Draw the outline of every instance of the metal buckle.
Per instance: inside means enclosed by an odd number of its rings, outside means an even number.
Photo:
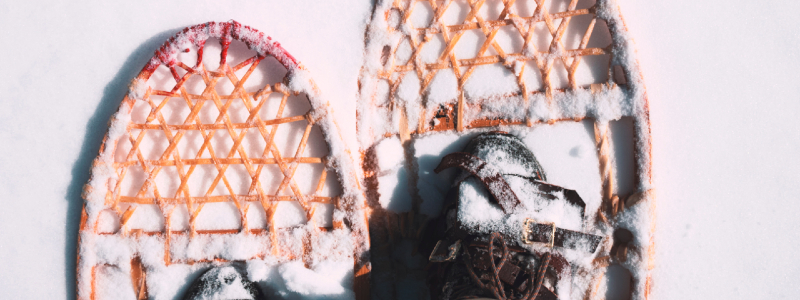
[[[434,262],[443,262],[450,261],[455,259],[461,247],[461,242],[462,241],[458,240],[448,247],[448,256],[438,255],[435,254],[439,252],[439,249],[442,245],[443,240],[439,240],[433,250],[429,258],[429,261]]]
[[[536,221],[530,218],[526,218],[523,224],[522,229],[522,239],[525,244],[541,243],[546,245],[547,247],[552,248],[554,247],[556,227],[554,223],[552,222],[537,223]],[[547,225],[551,226],[552,230],[551,232],[549,241],[545,243],[531,240],[529,240],[529,236],[532,232],[531,226],[536,224],[540,224]]]

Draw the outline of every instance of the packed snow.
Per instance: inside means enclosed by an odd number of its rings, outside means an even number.
[[[654,284],[651,299],[693,298],[704,299],[731,298],[792,299],[797,293],[793,280],[800,264],[795,254],[800,238],[790,229],[798,226],[798,206],[791,201],[797,193],[800,138],[796,129],[798,83],[795,74],[800,65],[795,50],[800,41],[791,31],[799,26],[797,3],[694,1],[667,2],[618,0],[631,38],[636,39],[637,56],[613,57],[620,62],[639,58],[648,89],[653,140],[653,161],[616,162],[617,178],[626,178],[641,163],[653,163],[657,200],[624,212],[618,224],[638,222],[648,209],[657,209]],[[106,3],[8,2],[0,4],[0,21],[7,29],[1,35],[11,45],[0,50],[7,71],[0,75],[0,126],[0,199],[5,200],[0,215],[0,286],[8,299],[75,299],[77,231],[82,201],[81,194],[111,116],[124,96],[143,97],[142,83],[129,83],[166,39],[187,26],[210,21],[237,20],[269,35],[303,63],[330,104],[347,147],[356,150],[363,133],[356,134],[358,79],[361,68],[380,68],[380,61],[364,62],[364,32],[373,8],[370,1],[337,2],[242,1],[234,5],[180,1],[165,3],[155,1]],[[254,260],[246,266],[251,280],[273,282],[276,289],[298,299],[306,278],[325,279],[326,296],[316,295],[309,298],[350,296],[348,275],[325,270],[338,268]],[[614,110],[600,111],[591,104],[594,98],[577,94],[579,111],[550,106],[535,95],[529,99],[531,106],[522,114],[542,120],[584,113],[608,117],[613,152],[635,150],[636,140],[616,140],[640,129],[631,119],[619,118]],[[180,298],[189,283],[212,265],[172,264],[148,275],[150,292],[166,299]],[[123,264],[98,268],[98,283],[122,286],[119,290],[101,290],[97,297],[120,299],[132,296],[128,267]],[[436,197],[454,170],[439,174],[421,174],[416,186],[424,200],[419,210],[428,215],[439,214]],[[439,71],[426,91],[430,105],[456,102],[454,74]],[[570,159],[589,159],[597,155],[594,146],[574,146],[555,151]],[[444,43],[436,38],[422,49],[420,60],[429,62]],[[400,114],[369,127],[398,133]],[[101,211],[97,225],[115,232],[120,221]],[[186,229],[185,212],[176,208],[170,223],[174,230]],[[426,23],[431,17],[424,1],[417,3],[415,22]],[[568,187],[569,174],[558,175],[559,170],[547,167],[548,179]],[[541,77],[526,70],[524,79],[531,90],[542,87]],[[608,80],[603,74],[579,73],[580,84]],[[420,299],[419,284],[399,293],[398,299]],[[461,136],[440,136],[443,146],[458,150]],[[616,283],[626,290],[625,266],[613,265],[608,270],[623,279]],[[444,24],[456,24],[465,14],[444,14]],[[377,82],[376,93],[389,100],[389,85]],[[417,161],[437,164],[436,151],[428,156],[420,155]],[[617,193],[632,193],[637,187],[618,185]],[[108,253],[108,260],[120,260],[128,252]],[[412,266],[419,255],[396,259]],[[549,40],[533,41],[538,50],[548,46]],[[565,85],[563,74],[551,74],[559,85]],[[518,8],[531,14],[536,7],[518,4]],[[507,40],[500,47],[518,47],[518,41]],[[643,107],[621,107],[620,111],[640,112]],[[405,241],[398,246],[410,253],[413,245]],[[267,222],[247,215],[250,225]],[[565,7],[559,2],[547,8],[554,12]],[[544,165],[546,152],[533,149]],[[397,23],[401,16],[391,14],[387,24]],[[111,128],[111,135],[124,134],[124,128]],[[455,1],[451,5],[469,8],[464,1]],[[534,32],[546,33],[547,28],[539,25]],[[485,112],[508,111],[502,106]],[[284,277],[300,279],[287,284]],[[526,61],[525,70],[536,66]],[[591,193],[578,191],[584,199]],[[143,235],[142,245],[151,242]],[[234,217],[231,226],[241,221]]]

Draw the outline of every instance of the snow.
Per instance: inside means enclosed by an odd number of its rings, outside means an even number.
[[[206,267],[200,264],[196,265],[174,264],[161,269],[157,272],[147,273],[148,292],[155,297],[166,299],[173,299],[179,297],[184,294],[189,287],[192,279],[199,278],[202,272],[206,271]]]
[[[375,146],[375,150],[378,162],[378,171],[383,172],[391,171],[402,164],[404,160],[404,150],[401,141],[396,137],[392,137],[383,140]]]
[[[402,167],[385,175],[378,177],[378,193],[380,194],[379,201],[382,207],[394,212],[406,212],[411,210],[411,196],[408,190],[409,176],[407,168]]]
[[[345,287],[351,285],[346,282],[348,277],[352,279],[352,275],[346,272],[342,273],[341,270],[348,270],[350,264],[346,262],[342,263],[323,263],[312,269],[308,269],[299,262],[295,262],[282,265],[277,269],[284,282],[287,292],[281,293],[285,297],[291,297],[292,294],[297,294],[299,299],[351,299],[355,296],[352,291]]]
[[[491,65],[477,66],[474,72],[467,80],[464,86],[464,91],[467,97],[471,99],[481,99],[493,96],[511,94],[519,92],[519,87],[516,82],[516,78],[510,70],[499,66]]]
[[[301,261],[280,261],[273,258],[261,259],[250,259],[262,249],[268,249],[270,241],[268,237],[242,234],[234,235],[221,235],[199,234],[190,240],[186,235],[173,235],[170,244],[170,250],[173,261],[225,259],[232,260],[247,260],[247,268],[251,280],[263,285],[274,286],[270,289],[280,293],[290,293],[301,299],[314,299],[320,295],[334,295],[336,299],[352,299],[352,260],[339,261],[327,259],[314,261],[311,269],[306,269]],[[142,261],[147,268],[148,288],[150,295],[156,299],[172,299],[179,289],[185,288],[192,277],[190,273],[206,269],[212,264],[198,263],[192,265],[181,263],[163,264],[163,239],[157,236],[141,236],[137,238],[126,238],[115,235],[102,235],[95,239],[97,250],[96,263],[114,265],[120,267],[108,267],[104,276],[116,283],[125,282],[125,287],[130,287],[130,260],[135,253],[141,254]],[[329,237],[322,237],[313,245],[314,251],[311,256],[324,255],[332,257],[342,256],[353,252],[353,246],[348,234],[336,233]],[[304,231],[302,228],[292,230],[282,237],[283,242],[299,241]],[[311,283],[320,283],[320,290],[309,289]],[[274,276],[271,269],[280,267]],[[117,269],[122,269],[123,273],[118,274]],[[290,244],[284,248],[293,248]]]
[[[800,148],[800,134],[796,130],[798,82],[796,72],[800,65],[796,52],[800,39],[791,31],[799,26],[797,3],[707,1],[649,2],[618,0],[630,34],[634,38],[650,101],[653,143],[653,171],[657,188],[656,259],[653,299],[692,298],[753,298],[792,299],[797,292],[793,279],[800,271],[796,250],[800,236],[790,229],[800,226],[798,206],[792,201],[799,192],[796,149]],[[357,80],[362,61],[364,26],[371,9],[369,0],[343,3],[243,2],[231,7],[185,1],[166,3],[147,1],[110,3],[7,2],[0,4],[0,23],[7,29],[1,34],[9,46],[0,50],[7,71],[0,75],[0,126],[0,198],[4,207],[0,212],[0,283],[7,298],[59,299],[72,298],[75,290],[75,256],[81,191],[111,115],[115,112],[132,79],[164,40],[184,27],[208,21],[235,20],[267,33],[306,65],[321,92],[328,96],[343,136],[352,150],[358,147],[355,133]],[[171,264],[172,275],[149,276],[147,280],[165,280],[199,272]],[[551,118],[545,102],[533,99],[533,116]],[[575,148],[576,158],[592,157],[594,147]],[[181,295],[175,284],[157,294]],[[107,269],[108,280],[116,280],[112,271]]]
[[[419,167],[417,186],[423,200],[420,211],[430,216],[438,216],[441,211],[442,202],[458,172],[457,168],[445,170],[437,174],[433,171],[444,156],[450,153],[460,151],[474,134],[463,136],[453,133],[444,133],[416,139],[414,142],[414,155]]]
[[[101,266],[97,272],[97,280],[99,286],[115,286],[121,288],[111,289],[100,289],[97,295],[97,299],[136,299],[132,285],[130,283],[130,277],[129,273],[124,271],[117,267],[113,266]]]
[[[564,122],[555,124],[551,126],[540,126],[529,132],[523,139],[539,161],[547,175],[547,182],[577,191],[585,203],[587,212],[596,211],[601,201],[601,180],[596,167],[599,163],[595,149],[592,127],[592,122],[588,120],[580,122]],[[629,174],[629,177],[621,178],[625,184],[632,185],[633,174]],[[632,135],[626,135],[627,140],[631,140]]]
[[[408,168],[404,165],[405,159],[405,151],[399,138],[397,137],[391,137],[382,140],[375,146],[374,150],[376,154],[377,161],[379,202],[383,208],[396,212],[406,212],[411,210],[411,195],[409,191],[409,179]]]
[[[429,85],[427,91],[427,98],[430,106],[455,102],[458,96],[458,80],[452,70],[447,69],[439,71],[434,76]]]

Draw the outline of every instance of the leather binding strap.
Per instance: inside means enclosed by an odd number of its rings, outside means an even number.
[[[458,167],[470,173],[475,176],[482,182],[505,213],[510,214],[513,210],[520,202],[518,198],[499,172],[491,167],[487,167],[487,163],[480,158],[464,152],[455,152],[445,156],[440,163],[433,171],[438,173],[445,169],[453,167]]]
[[[549,244],[547,245],[579,250],[585,250],[591,253],[595,251],[602,240],[601,236],[584,233],[556,227],[554,224],[542,223],[533,222],[531,219],[527,219],[523,226],[523,240],[527,243],[531,243],[535,242]]]
[[[575,190],[568,189],[542,181],[527,177],[522,177],[530,181],[530,186],[538,190],[538,194],[543,197],[554,201],[556,198],[553,194],[561,193],[566,202],[574,206],[580,208],[582,218],[584,217],[585,203]],[[516,176],[521,177],[521,176],[511,174],[510,176]]]
[[[516,206],[520,204],[520,200],[499,172],[480,158],[465,152],[455,152],[445,156],[440,163],[433,171],[438,173],[447,168],[458,167],[477,177],[484,185],[505,213],[511,213]],[[587,252],[593,253],[602,240],[600,236],[559,228],[552,224],[546,224],[526,221],[523,225],[523,240],[527,243],[537,242],[546,244],[550,247],[554,246],[575,249],[585,249],[582,245],[588,246]],[[549,184],[536,180],[532,180],[541,192],[547,194],[558,191],[564,192],[568,203],[581,207],[581,213],[585,205],[575,191]]]
[[[435,169],[434,172],[438,173],[445,169],[453,167],[458,167],[470,173],[478,178],[484,185],[493,197],[493,200],[497,202],[505,213],[510,213],[513,208],[520,204],[520,201],[515,193],[508,184],[499,171],[491,167],[487,167],[487,163],[478,157],[464,152],[455,152],[445,156],[440,163]],[[548,199],[555,200],[554,193],[562,193],[566,201],[572,205],[580,208],[582,218],[585,208],[585,204],[576,191],[551,184],[532,178],[511,174],[507,176],[515,176],[523,178],[529,181],[533,188],[537,190],[539,195]]]

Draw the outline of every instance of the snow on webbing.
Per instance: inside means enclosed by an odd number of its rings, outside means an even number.
[[[329,109],[327,102],[323,100],[308,71],[301,67],[286,63],[277,56],[269,56],[248,76],[244,76],[245,68],[234,73],[243,78],[255,79],[257,87],[246,92],[253,92],[265,86],[280,91],[279,83],[286,77],[290,94],[282,116],[302,116],[308,112],[308,119],[319,122],[312,129],[303,156],[325,157],[329,147],[335,151],[328,161],[351,168],[341,174],[352,174],[352,164],[340,159],[348,154],[335,127],[327,116]],[[163,50],[191,40],[196,44],[184,45],[189,52],[176,54],[175,59],[181,59],[186,64],[191,65],[191,59],[197,56],[198,45],[203,46],[203,62],[206,70],[219,68],[220,43],[230,45],[226,62],[233,64],[251,57],[266,55],[255,45],[258,38],[264,39],[262,34],[233,22],[227,23],[209,23],[186,29],[167,42]],[[209,164],[193,166],[195,172],[187,179],[186,186],[192,196],[245,195],[253,196],[250,175],[243,165],[226,165],[224,183],[207,192],[209,185],[220,171]],[[178,231],[189,231],[189,213],[184,205],[168,205],[161,207],[151,204],[141,204],[128,221],[124,229],[142,229],[149,232],[164,230],[165,226]],[[147,87],[165,91],[171,90],[176,83],[168,68],[162,65],[156,68],[146,82],[135,79],[130,94],[134,98],[132,111],[128,112],[126,105],[120,113],[138,125],[155,122],[146,120],[153,110],[142,98]],[[317,164],[299,164],[295,177],[308,180],[296,180],[304,196],[336,197],[342,195],[340,181],[345,180],[352,184],[352,179],[343,178],[334,172],[328,172],[326,181],[321,190],[317,190],[317,180],[323,167],[332,170],[331,165]],[[193,228],[197,230],[222,230],[239,229],[243,225],[240,212],[232,202],[210,203],[197,216]],[[272,140],[285,156],[293,155],[306,124],[305,119],[280,125]],[[150,100],[167,102],[159,111],[170,125],[183,124],[191,109],[178,97],[160,97],[151,95]],[[136,150],[144,153],[146,159],[154,160],[160,158],[169,143],[167,135],[158,130],[145,130],[144,138]],[[162,167],[153,182],[162,196],[177,198],[184,195],[176,191],[182,180],[175,166]],[[307,221],[297,202],[280,202],[274,220],[277,227],[288,227],[303,224]],[[129,167],[129,173],[121,183],[122,196],[135,197],[148,175],[141,167],[144,163],[137,163]],[[193,158],[204,141],[197,131],[189,130],[174,149],[185,158]],[[115,155],[118,162],[125,162],[131,148],[131,141],[140,131],[125,133],[124,127],[121,136],[110,135],[107,144],[119,143]],[[251,199],[245,216],[249,229],[266,229],[268,221],[263,218],[264,207]],[[260,156],[266,139],[258,134],[258,130],[250,129],[240,145],[252,158]],[[240,99],[230,99],[223,102],[233,101],[224,114],[234,123],[245,124],[251,114]],[[268,191],[276,190],[283,175],[275,165],[266,165],[258,184]],[[225,130],[216,130],[210,144],[217,153],[217,159],[227,154],[234,141]],[[254,102],[267,101],[258,114],[262,120],[273,119],[282,93],[274,92]],[[314,220],[319,226],[328,227],[332,225],[333,204],[310,204],[318,207]],[[219,123],[215,120],[219,108],[212,105],[204,105],[198,116],[202,124]],[[233,93],[233,84],[224,76],[217,84],[214,90],[224,96]],[[104,232],[115,232],[113,220],[103,220]],[[200,94],[205,89],[189,86],[190,93]],[[210,158],[208,149],[197,154],[198,158]],[[105,202],[98,192],[98,197],[90,197],[94,203]],[[147,189],[144,196],[153,197],[153,190]],[[169,211],[174,212],[168,222],[165,217]],[[200,76],[190,76],[185,85]],[[232,187],[231,193],[225,189],[228,184]],[[123,211],[129,206],[123,203],[121,207]],[[90,214],[90,225],[95,216]],[[232,37],[242,41],[231,41]],[[178,68],[179,73],[186,72]]]
[[[354,299],[352,261],[324,261],[307,268],[299,261],[285,262],[281,263],[268,260],[255,259],[246,261],[244,265],[248,279],[257,284],[268,297],[277,296],[287,299],[303,300],[308,299]],[[216,274],[207,274],[206,272],[217,265],[206,263],[190,264],[176,264],[155,268],[148,268],[146,277],[149,298],[157,300],[182,299],[194,280],[207,275],[222,275],[233,270],[231,265],[223,265]],[[97,267],[97,299],[135,299],[129,270],[111,265]],[[233,297],[221,299],[250,299],[241,292],[246,292],[241,285],[235,283],[226,290],[222,290],[223,294]]]
[[[310,269],[305,267],[302,262],[296,261],[281,264],[277,264],[262,260],[249,260],[247,264],[247,272],[250,280],[259,284],[268,297],[273,296],[283,299],[291,300],[316,299],[354,299],[355,297],[352,287],[354,278],[352,266],[352,261],[326,261],[313,265]]]
[[[269,236],[244,233],[237,234],[198,234],[194,237],[184,234],[172,234],[169,242],[170,260],[173,262],[221,259],[228,260],[244,260],[262,256],[265,249],[271,249],[272,242]],[[93,241],[94,256],[85,260],[87,263],[121,265],[128,264],[132,258],[139,256],[145,265],[152,267],[164,266],[165,237],[144,235],[137,237],[124,237],[117,235],[88,235],[83,236]],[[322,261],[328,259],[347,259],[352,257],[355,245],[350,230],[339,229],[328,232],[308,232],[316,230],[307,225],[287,230],[280,230],[278,238],[278,246],[285,251],[291,251],[295,253],[303,253],[303,239],[310,234],[314,234],[308,258],[312,261]]]
[[[224,174],[225,183],[218,183],[209,196],[229,195],[229,190],[225,186],[230,185],[235,195],[254,195],[248,190],[254,184],[270,194],[277,190],[284,175],[276,164],[260,165],[251,168],[264,167],[255,183],[243,164],[229,164]],[[185,205],[167,205],[164,210],[153,204],[136,204],[136,210],[126,224],[126,228],[141,229],[150,232],[163,230],[167,212],[172,211],[169,226],[172,230],[186,231],[190,228],[189,219],[191,215]],[[294,174],[295,182],[303,195],[309,196],[336,197],[342,193],[337,174],[328,168],[326,180],[321,190],[317,190],[317,183],[327,166],[321,163],[300,163]],[[198,153],[205,138],[196,130],[188,130],[174,149],[173,155],[180,153],[183,158],[209,158],[213,148],[218,158],[233,149],[235,139],[225,130],[211,131],[216,134],[210,139],[210,147]],[[196,230],[223,230],[238,229],[243,226],[239,210],[233,202],[206,203],[193,223]],[[274,119],[276,112],[283,108],[279,117],[302,116],[310,111],[318,117],[326,115],[324,108],[313,110],[305,93],[288,96],[286,104],[281,106],[283,93],[274,93],[261,98],[266,104],[259,106],[258,117],[267,121]],[[136,158],[128,159],[132,146],[131,137],[136,138],[140,131],[132,131],[119,139],[115,155],[116,163],[137,162],[127,168],[127,174],[121,183],[120,196],[136,197],[152,169],[145,173]],[[279,125],[271,140],[273,144],[285,157],[295,155],[301,138],[308,122],[304,119]],[[186,189],[195,197],[205,196],[210,185],[219,173],[219,169],[210,163],[192,166],[194,171],[186,179]],[[153,182],[162,197],[175,198],[185,196],[177,188],[183,183],[179,171],[187,169],[174,166],[165,166],[160,169]],[[162,130],[146,130],[143,138],[136,148],[146,159],[158,159],[169,145],[168,137]],[[305,213],[297,202],[280,201],[273,220],[277,227],[289,227],[306,223]],[[172,124],[181,124],[191,109],[179,98],[159,98],[155,99],[156,105],[161,101],[169,101],[159,112]],[[263,154],[267,139],[255,128],[249,128],[239,146],[239,150],[247,153],[250,158],[260,158]],[[327,156],[328,148],[319,125],[313,125],[301,156],[318,158]],[[267,229],[262,204],[251,199],[248,203],[241,203],[247,208],[246,217],[249,229]],[[232,103],[225,113],[234,123],[245,124],[250,113],[241,99],[231,99]],[[130,116],[132,123],[139,125],[148,123],[146,119],[152,110],[146,101],[136,101]],[[332,204],[315,204],[319,208],[313,219],[322,227],[330,227]],[[214,123],[217,113],[213,103],[207,103],[203,108],[212,108],[208,111],[201,110],[200,121],[204,124]],[[290,74],[294,81],[311,80]],[[145,196],[153,197],[153,190],[147,189]],[[129,204],[121,203],[121,211],[125,211]]]
[[[285,66],[291,70],[298,66],[298,62],[275,41],[257,30],[241,24],[232,20],[228,22],[210,22],[190,27],[185,29],[169,40],[157,51],[154,57],[159,62],[169,66],[176,64],[178,54],[191,46],[201,46],[210,38],[216,38],[229,43],[232,39],[238,39],[245,43],[250,48],[256,51],[262,56],[271,55],[277,59]],[[150,61],[152,66],[155,61]]]
[[[95,249],[94,261],[82,261],[82,263],[115,266],[104,273],[102,288],[117,293],[123,292],[131,286],[130,275],[130,262],[133,257],[139,257],[147,270],[147,283],[150,296],[156,299],[171,299],[185,291],[186,287],[196,276],[192,276],[209,265],[199,263],[188,265],[181,262],[190,261],[212,261],[216,258],[232,261],[255,261],[253,269],[259,270],[258,266],[273,266],[279,264],[296,265],[296,267],[284,267],[277,278],[286,277],[285,283],[275,283],[278,287],[300,296],[290,299],[315,299],[321,295],[334,295],[333,299],[352,299],[353,255],[356,246],[350,231],[340,229],[329,232],[318,232],[316,238],[311,241],[310,263],[313,271],[297,269],[303,267],[303,262],[293,262],[268,256],[265,260],[251,258],[263,255],[264,249],[270,249],[271,241],[267,235],[239,234],[216,235],[200,234],[191,239],[186,235],[174,234],[171,239],[169,249],[173,263],[166,265],[164,261],[164,238],[157,236],[122,237],[117,235],[84,235],[82,239],[94,241]],[[278,238],[282,249],[290,249],[296,253],[302,253],[302,240],[311,228],[307,226],[283,232]],[[251,276],[254,281],[262,281],[268,279],[264,273],[256,273]],[[313,289],[310,284],[320,282],[320,289]],[[312,275],[316,276],[314,280],[302,281]]]
[[[404,165],[405,151],[399,138],[395,137],[391,137],[382,140],[375,146],[374,151],[377,161],[377,174],[379,202],[383,208],[393,212],[406,212],[411,210],[412,202],[408,184],[410,175],[406,166]]]
[[[96,277],[98,289],[96,291],[96,299],[99,300],[113,299],[126,300],[135,300],[136,298],[131,282],[130,273],[125,271],[118,267],[114,266],[99,266],[97,269]]]
[[[404,155],[404,149],[398,137],[391,137],[383,140],[374,147],[378,162],[378,171],[383,172],[390,171],[403,163]]]

